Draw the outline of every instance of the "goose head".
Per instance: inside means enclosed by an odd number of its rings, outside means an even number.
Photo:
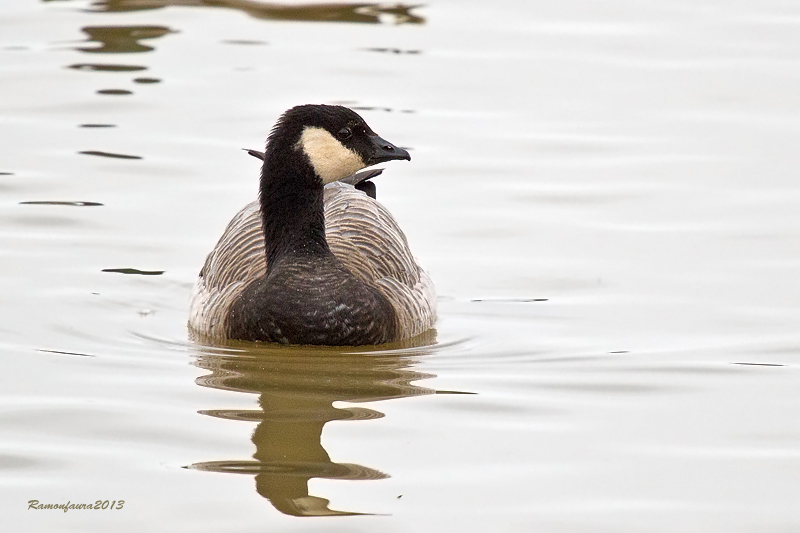
[[[268,140],[265,161],[275,157],[285,161],[286,156],[302,156],[303,163],[307,164],[324,185],[342,179],[368,166],[391,160],[411,160],[408,152],[377,135],[357,113],[345,107],[326,105],[302,105],[290,109],[284,113],[277,123]]]

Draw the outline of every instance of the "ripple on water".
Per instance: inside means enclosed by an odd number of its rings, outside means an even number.
[[[132,91],[123,89],[103,89],[95,91],[99,94],[108,95],[115,95],[119,96],[126,95],[132,95],[133,93]]]
[[[384,417],[383,413],[370,409],[358,407],[338,408],[336,414],[333,418],[326,414],[314,409],[291,408],[286,410],[265,412],[258,410],[202,410],[197,412],[201,414],[227,420],[246,421],[281,420],[305,421],[336,420],[346,420],[353,421],[378,419]]]
[[[23,201],[19,204],[28,205],[48,205],[67,206],[90,207],[99,206],[103,206],[104,204],[98,202],[82,201]]]
[[[87,151],[82,151],[78,152],[79,154],[96,156],[103,157],[120,159],[137,160],[143,159],[143,157],[139,156],[124,154],[115,153],[102,151],[89,150]]]
[[[29,469],[37,467],[43,462],[41,461],[35,460],[28,457],[17,455],[2,454],[0,457],[0,471],[24,469]]]
[[[102,269],[102,272],[117,273],[132,275],[155,276],[164,274],[165,271],[151,271],[141,270],[133,268],[110,268],[108,269]]]
[[[364,48],[365,51],[381,53],[385,53],[399,55],[414,55],[421,54],[423,50],[415,49],[386,48],[384,47],[376,47],[372,48]]]
[[[107,72],[131,72],[147,70],[146,66],[134,65],[112,64],[81,63],[79,64],[73,64],[68,66],[67,68],[84,71]]]
[[[254,40],[236,39],[227,39],[220,42],[224,44],[241,45],[247,45],[245,46],[254,45],[266,45],[269,43],[265,41]]]

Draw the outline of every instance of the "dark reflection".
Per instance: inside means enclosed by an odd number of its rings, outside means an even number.
[[[130,95],[134,93],[130,90],[120,89],[102,89],[102,90],[95,91],[99,94],[110,95]]]
[[[166,271],[149,271],[141,270],[133,268],[111,268],[107,269],[102,269],[102,272],[117,273],[132,275],[142,275],[151,276],[162,275]]]
[[[145,70],[148,68],[144,66],[134,65],[108,64],[101,64],[83,63],[81,64],[74,64],[67,67],[68,68],[85,71],[117,72],[128,72]]]
[[[139,77],[132,80],[136,83],[143,84],[151,84],[160,83],[161,79],[157,78],[145,77]]]
[[[378,106],[371,106],[359,105],[358,102],[352,101],[337,100],[328,102],[333,105],[342,105],[357,111],[370,111],[387,112],[414,113],[415,111],[411,109],[394,109],[390,107]],[[407,150],[412,150],[412,148],[406,147],[401,147]]]
[[[370,106],[352,106],[351,109],[358,111],[375,111],[392,112],[394,109],[388,107]]]
[[[88,150],[90,151],[82,151],[78,152],[79,154],[96,156],[103,157],[120,159],[137,160],[144,159],[140,156],[130,155],[124,154],[114,153],[102,151]]]
[[[84,124],[80,124],[79,127],[84,128],[114,128],[118,126],[114,124],[104,124],[90,123],[86,123]]]
[[[469,301],[478,303],[482,302],[510,303],[524,303],[541,302],[545,302],[550,301],[546,298],[485,298],[481,299],[473,299]]]
[[[92,5],[95,10],[112,12],[156,9],[168,6],[203,7],[219,7],[240,10],[253,17],[273,20],[366,23],[380,23],[382,17],[395,24],[423,24],[425,19],[410,12],[420,5],[385,5],[374,3],[312,3],[299,5],[261,2],[254,0],[96,0]]]
[[[309,494],[308,483],[313,478],[361,480],[383,479],[389,475],[366,466],[333,462],[321,444],[321,435],[325,424],[334,420],[365,420],[384,417],[380,411],[357,407],[333,407],[334,402],[370,402],[437,393],[433,390],[411,383],[435,376],[414,371],[413,366],[435,340],[435,331],[395,347],[405,350],[364,353],[364,349],[349,348],[350,353],[343,353],[341,348],[311,347],[287,347],[249,343],[230,343],[228,347],[242,350],[238,353],[204,353],[198,356],[196,365],[210,372],[196,381],[202,386],[259,395],[259,410],[205,410],[201,414],[231,420],[259,422],[251,437],[256,449],[252,460],[217,461],[194,464],[191,468],[209,471],[255,475],[256,491],[282,513],[297,516],[321,516],[363,514],[329,509],[327,499]]]
[[[413,49],[407,49],[407,50],[396,48],[379,48],[368,48],[364,50],[368,51],[373,52],[394,54],[398,55],[403,54],[415,55],[421,53],[421,50]]]
[[[97,357],[94,355],[76,352],[72,352],[55,350],[41,349],[36,350],[43,353],[49,353],[63,355],[74,355],[84,357]]]
[[[89,26],[81,29],[89,36],[88,41],[100,43],[100,47],[78,47],[77,50],[89,53],[136,53],[153,51],[153,47],[140,43],[141,40],[158,38],[175,31],[166,27],[160,26]]]
[[[23,201],[19,204],[26,205],[47,205],[70,206],[78,206],[82,207],[89,206],[87,207],[103,206],[102,203],[86,201]]]

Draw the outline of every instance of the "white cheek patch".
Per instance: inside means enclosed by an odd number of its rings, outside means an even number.
[[[325,129],[318,127],[305,127],[297,144],[307,155],[315,172],[322,180],[324,184],[339,180],[367,166],[359,155],[346,147]]]

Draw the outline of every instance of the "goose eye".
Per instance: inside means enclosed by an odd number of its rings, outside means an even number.
[[[341,140],[345,140],[349,139],[352,135],[352,130],[348,127],[344,127],[339,131],[337,135]]]

